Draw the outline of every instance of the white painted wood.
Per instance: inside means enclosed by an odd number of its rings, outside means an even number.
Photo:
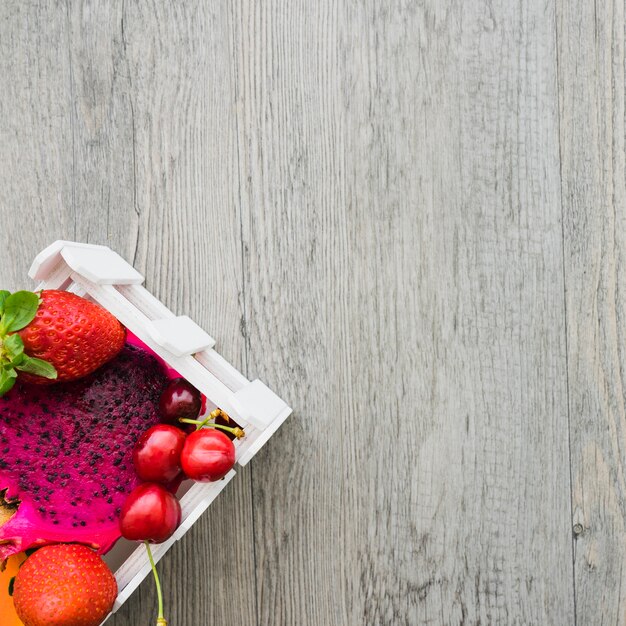
[[[195,358],[201,362],[208,370],[222,380],[231,390],[236,391],[250,382],[235,368],[213,349],[209,348],[195,354]],[[149,320],[164,319],[170,319],[175,317],[174,313],[166,307],[143,287],[138,285],[130,286],[117,286],[118,291],[132,304],[143,312]]]
[[[54,265],[49,265],[49,273],[45,280],[40,277],[36,279],[39,281],[35,289],[40,290],[44,288],[51,289],[60,289],[62,290],[68,288],[71,283],[71,275],[72,271],[69,267],[59,255],[58,262]]]
[[[248,384],[246,377],[242,374],[213,349],[208,349],[196,354],[195,358],[208,370],[216,376],[234,392]],[[150,321],[161,318],[172,318],[176,315],[156,298],[140,285],[133,285],[129,286],[116,286],[117,290],[132,304],[143,312]]]
[[[106,246],[96,245],[59,240],[52,243],[36,256],[29,271],[29,276],[36,281],[52,284],[52,276],[57,270],[67,274],[72,270],[83,276],[95,284],[107,284],[126,285],[139,284],[143,282],[143,276],[118,254]]]
[[[177,316],[179,317],[152,320],[147,323],[146,328],[148,333],[156,343],[176,357],[190,356],[198,352],[212,348],[216,341],[187,316]]]
[[[235,475],[235,471],[231,470],[223,479],[213,483],[193,483],[189,490],[181,499],[181,506],[183,514],[183,520],[173,536],[177,540],[181,539],[184,535],[193,525],[227,484]]]
[[[108,248],[97,246],[82,247],[66,246],[61,249],[61,254],[70,268],[95,284],[106,285],[141,284],[145,278],[138,272],[118,254]]]
[[[99,248],[103,250],[107,250],[107,246],[95,246],[97,245],[61,240],[57,240],[50,244],[38,254],[33,261],[28,273],[29,277],[36,281],[48,280],[54,268],[64,261],[62,254],[63,249],[73,247],[85,250],[93,250]]]
[[[213,349],[209,349],[196,354],[195,357],[206,369],[216,376],[233,391],[235,392],[248,384],[248,380],[219,354]]]
[[[239,416],[259,430],[263,430],[269,427],[288,407],[286,403],[280,398],[261,381],[257,379],[235,392],[233,402]]]
[[[292,409],[286,405],[282,412],[277,415],[273,420],[270,426],[261,431],[256,431],[246,428],[247,435],[240,445],[239,455],[237,461],[240,466],[245,466],[261,449],[276,432],[285,421],[292,414]]]
[[[145,314],[147,318],[151,320],[160,319],[167,319],[176,318],[175,314],[145,288],[141,285],[120,285],[115,287],[128,301]]]

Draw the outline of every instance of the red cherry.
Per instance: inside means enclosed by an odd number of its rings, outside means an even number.
[[[137,475],[144,481],[167,483],[171,482],[181,473],[180,458],[186,436],[184,432],[175,426],[164,424],[159,424],[151,428],[142,434],[138,440],[133,451],[133,460]]]
[[[161,543],[167,540],[174,532],[180,523],[182,514],[180,504],[175,496],[161,485],[154,483],[144,483],[135,488],[128,496],[122,508],[120,515],[120,529],[122,536],[129,540],[146,541],[153,543]]]
[[[199,416],[202,406],[202,397],[199,391],[183,378],[176,378],[170,382],[160,396],[159,407],[163,421],[177,424],[178,418],[195,419]]]
[[[222,478],[233,468],[235,461],[235,448],[232,442],[224,432],[211,428],[206,428],[194,432],[187,437],[181,456],[181,465],[186,476],[194,480],[202,482],[212,482]]]

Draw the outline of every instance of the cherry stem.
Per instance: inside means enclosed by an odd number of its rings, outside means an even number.
[[[220,424],[210,423],[211,416],[202,421],[198,420],[193,420],[180,417],[178,421],[182,423],[193,424],[197,426],[197,431],[204,427],[216,428],[230,433],[239,439],[245,435],[244,431],[238,427],[230,427]]]
[[[163,604],[163,596],[160,581],[153,557],[149,542],[145,540],[144,542],[150,563],[155,582],[158,600],[158,611],[157,626],[167,626],[167,622],[164,617]]]

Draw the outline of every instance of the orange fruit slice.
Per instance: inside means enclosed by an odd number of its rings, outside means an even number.
[[[2,626],[23,626],[23,624],[19,619],[15,611],[12,598],[9,594],[9,586],[11,578],[16,575],[20,565],[25,559],[24,555],[20,554],[8,559],[7,567],[4,572],[0,572],[0,616],[2,616]]]

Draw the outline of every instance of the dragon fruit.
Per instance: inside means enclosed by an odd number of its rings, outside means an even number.
[[[159,422],[158,411],[159,397],[168,380],[164,369],[156,358],[140,347],[127,344],[117,357],[91,375],[78,381],[49,387],[18,383],[0,402],[0,563],[13,554],[35,546],[56,542],[75,542],[90,545],[102,553],[108,551],[120,536],[118,521],[119,513],[126,497],[139,482],[133,467],[132,452],[135,441],[145,430]]]

